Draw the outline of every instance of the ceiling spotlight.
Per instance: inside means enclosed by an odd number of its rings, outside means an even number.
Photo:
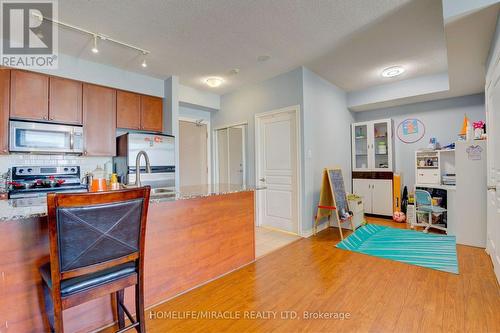
[[[383,77],[390,78],[398,76],[405,72],[405,70],[403,67],[399,66],[392,66],[383,70],[381,74]]]
[[[213,88],[220,86],[224,81],[222,78],[218,77],[210,77],[205,80],[205,83],[209,86]]]
[[[99,51],[97,47],[97,35],[94,35],[93,43],[93,47],[92,47],[91,51],[95,54],[99,53]]]
[[[141,64],[141,65],[143,68],[147,68],[146,55],[148,54],[145,52],[143,52],[143,60]]]

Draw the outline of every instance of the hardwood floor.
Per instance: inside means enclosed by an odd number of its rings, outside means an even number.
[[[456,275],[338,249],[333,246],[339,241],[338,230],[330,228],[313,237],[297,241],[259,259],[254,263],[147,311],[147,332],[369,332],[500,332],[500,289],[492,270],[491,262],[483,249],[457,245],[460,274]],[[312,312],[349,313],[349,319],[304,319],[304,311]],[[215,310],[214,316],[230,316],[226,319],[190,319],[185,316],[195,314],[201,316]],[[297,319],[281,319],[282,311],[295,311]],[[385,220],[368,219],[373,223],[405,227]],[[248,318],[249,314],[266,316],[271,318]]]

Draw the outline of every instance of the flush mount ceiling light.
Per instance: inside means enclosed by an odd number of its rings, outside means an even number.
[[[222,78],[218,77],[210,77],[205,80],[205,83],[209,86],[213,88],[218,87],[225,81]]]
[[[141,64],[141,65],[143,68],[147,68],[147,66],[146,57],[147,53],[143,52],[143,60]]]
[[[399,66],[392,66],[387,68],[386,68],[383,70],[381,74],[383,77],[390,78],[398,76],[405,72],[405,70],[403,67]]]

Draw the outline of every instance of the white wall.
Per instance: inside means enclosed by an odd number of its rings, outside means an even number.
[[[485,7],[499,2],[499,0],[443,0],[443,16],[445,21],[449,20],[454,18],[465,14],[475,10],[479,10]]]
[[[425,136],[418,142],[411,144],[406,144],[400,141],[395,134],[394,140],[395,144],[395,172],[403,173],[403,183],[407,186],[409,190],[412,189],[415,181],[414,158],[414,154],[416,150],[427,147],[430,137],[436,137],[441,145],[446,145],[457,140],[457,135],[461,129],[464,113],[473,121],[478,120],[485,120],[484,94],[478,94],[466,96],[420,103],[365,112],[354,113],[356,121],[366,121],[389,118],[393,119],[395,132],[400,123],[405,119],[410,118],[416,118],[422,121],[425,126]]]
[[[181,104],[195,105],[193,106],[201,107],[213,110],[220,110],[220,96],[216,94],[203,91],[193,88],[179,84],[179,101]]]
[[[449,91],[449,81],[448,72],[418,77],[394,82],[371,87],[361,90],[349,92],[347,95],[347,103],[350,110],[357,111],[361,111],[380,108],[389,106],[388,103],[397,103],[404,99],[413,98],[433,94],[445,92]]]
[[[247,164],[247,184],[255,184],[255,135],[254,116],[256,114],[294,105],[300,105],[302,110],[302,69],[298,68],[289,72],[277,76],[265,81],[259,83],[246,86],[234,92],[227,94],[221,96],[221,106],[219,111],[212,114],[212,127],[214,129],[225,126],[244,122],[248,123],[247,140],[247,154],[246,158]]]
[[[114,67],[69,56],[63,54],[59,54],[59,65],[57,70],[36,70],[36,71],[48,74],[106,86],[160,97],[164,97],[164,80],[128,71]]]
[[[172,135],[178,138],[179,126],[178,120],[179,116],[179,103],[178,98],[179,80],[177,76],[173,76],[168,79],[164,81],[164,88],[165,96],[163,100],[163,111],[164,115],[163,120],[164,124],[163,126],[164,130],[167,134]],[[177,138],[175,141],[175,162],[176,167],[175,174],[175,179],[176,189],[178,189],[180,184],[179,163],[179,143]]]
[[[303,212],[302,230],[306,234],[311,231],[319,198],[323,167],[341,167],[347,192],[351,190],[351,166],[350,157],[351,153],[350,136],[350,125],[354,120],[353,116],[347,108],[346,101],[346,93],[334,85],[307,69],[303,67],[303,94],[304,106],[303,110],[304,134],[304,185],[305,204]]]

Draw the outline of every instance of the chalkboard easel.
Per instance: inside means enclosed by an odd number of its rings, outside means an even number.
[[[334,210],[335,212],[338,224],[341,239],[343,239],[341,224],[343,222],[350,221],[353,232],[355,230],[352,221],[352,214],[349,209],[342,173],[340,168],[334,168],[330,169],[326,168],[323,171],[321,191],[320,192],[320,197],[314,224],[314,234],[316,234],[317,226],[322,218],[327,217],[329,222]]]

